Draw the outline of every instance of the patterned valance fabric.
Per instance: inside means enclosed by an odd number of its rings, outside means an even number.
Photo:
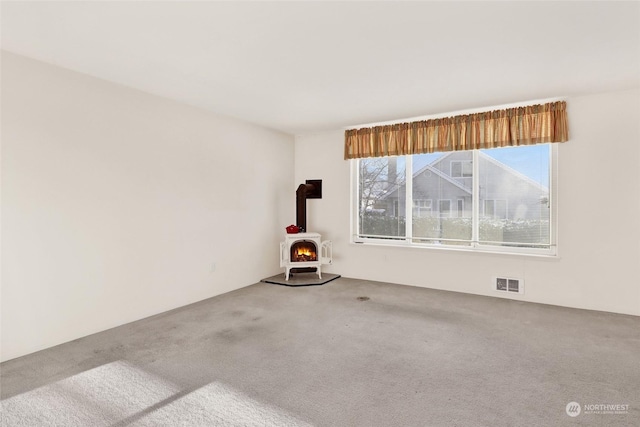
[[[549,143],[566,142],[568,138],[568,131],[565,101],[542,104],[443,118],[349,130],[345,130],[345,159],[402,155],[492,148]]]

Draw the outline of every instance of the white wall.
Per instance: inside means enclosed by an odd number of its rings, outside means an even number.
[[[334,243],[334,264],[325,270],[350,277],[382,281],[484,295],[502,296],[490,290],[490,277],[498,275],[525,279],[525,295],[514,299],[573,307],[640,315],[640,116],[640,92],[636,90],[567,98],[570,141],[559,146],[559,259],[446,251],[433,249],[391,248],[349,244],[350,167],[348,161],[343,160],[343,131],[297,136],[295,155],[296,183],[308,179],[323,179],[323,200],[309,200],[308,229],[320,232]]]
[[[293,137],[190,107],[175,102],[5,52],[2,56],[2,341],[2,360],[6,360],[248,285],[278,272],[278,245],[285,227],[294,216]]]

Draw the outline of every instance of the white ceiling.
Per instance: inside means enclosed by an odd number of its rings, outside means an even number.
[[[282,131],[295,134],[517,102],[630,88],[640,86],[640,3],[634,2],[279,2],[161,2],[157,1],[105,2],[1,2],[1,39],[3,49]]]

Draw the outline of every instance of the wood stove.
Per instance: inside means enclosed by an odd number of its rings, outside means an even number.
[[[280,267],[285,267],[285,280],[289,280],[291,272],[316,272],[319,279],[322,279],[320,266],[332,263],[332,241],[322,241],[320,234],[306,232],[306,199],[322,199],[322,180],[306,180],[305,184],[300,184],[296,192],[296,216],[297,228],[302,232],[298,233],[286,234],[285,241],[280,243]]]
[[[315,269],[319,279],[322,279],[321,272],[321,266],[331,264],[332,262],[332,241],[322,241],[320,233],[297,233],[295,234],[287,234],[284,242],[280,242],[280,267],[285,267],[285,279],[289,280],[291,272],[304,271],[312,271]]]

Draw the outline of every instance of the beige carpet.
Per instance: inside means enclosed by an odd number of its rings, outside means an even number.
[[[260,283],[208,300],[1,364],[2,426],[454,426],[631,426],[640,424],[640,318],[571,309],[358,280],[340,278],[321,286],[289,287]],[[588,408],[604,405],[628,405],[619,413],[595,413]],[[581,413],[575,417],[567,416],[566,407],[572,400],[580,404]]]

